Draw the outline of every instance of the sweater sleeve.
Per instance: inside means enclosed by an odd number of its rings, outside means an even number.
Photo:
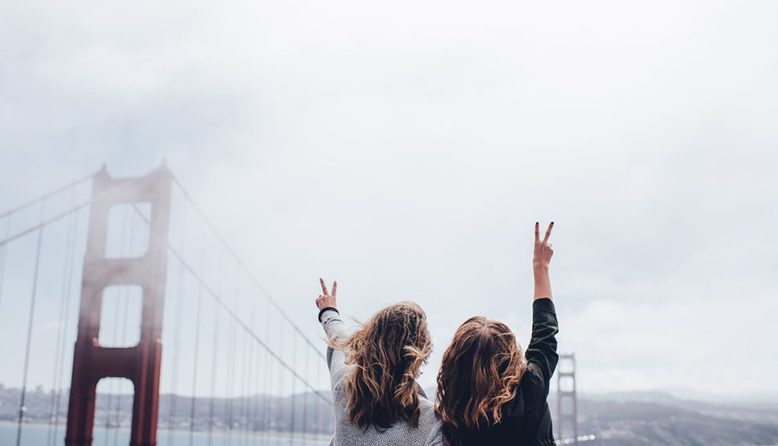
[[[331,308],[327,308],[321,312],[319,318],[328,340],[334,342],[344,342],[348,337],[348,332],[342,319],[337,309]],[[347,369],[345,362],[345,353],[341,350],[336,350],[328,345],[326,353],[327,363],[331,377],[331,384],[332,388],[345,374]]]
[[[526,352],[526,357],[529,369],[542,380],[546,396],[548,396],[550,380],[555,370],[558,360],[556,336],[558,332],[558,323],[554,305],[551,299],[544,298],[533,301],[533,318],[532,337]]]

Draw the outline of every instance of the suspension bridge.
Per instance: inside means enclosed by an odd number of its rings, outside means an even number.
[[[105,168],[0,214],[0,322],[3,368],[0,377],[0,443],[11,445],[92,445],[168,445],[317,444],[328,438],[332,428],[330,401],[328,382],[322,342],[307,335],[290,317],[218,231],[177,178],[164,165],[149,174],[132,178],[112,178]]]

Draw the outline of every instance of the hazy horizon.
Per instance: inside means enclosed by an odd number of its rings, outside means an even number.
[[[695,391],[688,389],[655,389],[633,390],[626,389],[624,390],[607,390],[599,392],[579,392],[577,397],[582,398],[612,399],[630,401],[657,401],[664,397],[706,403],[737,404],[757,404],[778,405],[778,398],[772,395],[756,395],[758,394],[735,396]],[[224,395],[214,395],[215,399],[232,399],[236,400],[265,395],[284,397],[290,397],[291,393],[279,395],[274,392],[264,392],[260,390],[243,395],[228,396]],[[107,386],[100,389],[100,395],[132,395],[132,392],[117,385],[112,391],[108,391]],[[159,392],[161,396],[166,395],[187,398],[193,396],[185,391],[175,393],[167,391]],[[298,390],[293,394],[298,396],[308,394],[312,399],[313,392],[306,390]],[[434,385],[423,388],[429,397],[433,395]],[[549,400],[553,400],[556,396],[555,383],[550,392]],[[48,395],[52,389],[41,385],[40,391]],[[10,387],[0,384],[6,390],[20,390],[20,387]],[[208,399],[211,395],[195,395],[196,398]],[[39,392],[38,388],[28,388],[27,392]],[[317,390],[326,393],[331,390],[322,388]],[[68,391],[67,385],[63,390]]]

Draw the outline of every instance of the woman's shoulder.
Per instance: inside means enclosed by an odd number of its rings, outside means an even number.
[[[434,403],[425,397],[419,396],[419,406],[420,410],[419,425],[418,429],[421,429],[427,432],[425,444],[431,446],[442,445],[443,443],[441,432],[442,423],[436,414],[435,415]]]
[[[542,391],[545,387],[545,383],[541,372],[534,363],[530,363],[523,374],[519,386],[520,390],[527,392],[537,390]]]
[[[528,369],[523,375],[521,380],[516,386],[516,394],[513,399],[503,406],[502,410],[503,416],[507,419],[522,419],[525,417],[527,410],[531,410],[541,400],[545,401],[543,394],[543,388],[542,379]]]
[[[533,367],[529,367],[523,375],[518,389],[517,396],[514,400],[514,404],[520,405],[522,409],[515,408],[516,412],[521,412],[525,416],[527,412],[534,413],[540,408],[544,407],[547,399],[546,390],[546,385],[539,371],[533,370]]]

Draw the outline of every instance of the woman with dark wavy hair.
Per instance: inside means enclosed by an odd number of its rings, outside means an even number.
[[[539,237],[539,223],[535,224],[535,242],[533,264],[535,287],[534,293],[532,338],[526,352],[526,359],[510,328],[505,324],[478,316],[470,318],[459,327],[443,357],[438,379],[436,411],[443,423],[442,433],[445,446],[494,445],[555,445],[547,400],[550,380],[558,361],[556,336],[558,328],[548,272],[553,251],[548,241],[553,225],[552,221],[542,241]]]
[[[332,444],[337,446],[431,445],[439,441],[440,422],[435,416],[433,404],[426,397],[416,380],[420,374],[420,369],[428,360],[432,347],[425,314],[418,304],[407,302],[391,305],[379,311],[352,335],[347,332],[336,305],[337,282],[333,283],[331,295],[324,281],[320,279],[322,294],[316,300],[319,317],[328,339],[327,362],[330,370],[335,416],[335,430]]]

